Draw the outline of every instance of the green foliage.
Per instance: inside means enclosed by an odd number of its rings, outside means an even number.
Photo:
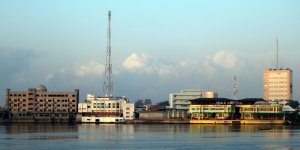
[[[169,106],[169,101],[165,101],[157,103],[157,105],[162,106]]]
[[[288,105],[295,109],[296,108],[299,106],[299,102],[294,100],[290,100],[288,103]]]

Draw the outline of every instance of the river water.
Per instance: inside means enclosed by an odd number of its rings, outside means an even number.
[[[85,150],[88,149],[224,149],[244,149],[242,150],[252,149],[283,150],[300,149],[300,127],[295,127],[279,125],[227,125],[177,124],[89,124],[80,124],[71,126],[66,124],[0,124],[0,150],[11,149],[17,150],[46,149],[53,149],[57,150],[64,149],[74,150],[81,149]]]

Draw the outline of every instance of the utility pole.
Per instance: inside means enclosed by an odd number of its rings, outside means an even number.
[[[104,81],[103,90],[104,96],[107,97],[112,98],[113,96],[113,89],[112,72],[112,67],[111,50],[111,11],[108,11],[108,21],[107,38],[107,45],[106,58],[105,71],[106,81]]]

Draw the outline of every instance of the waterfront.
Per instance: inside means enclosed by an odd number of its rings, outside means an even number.
[[[197,124],[193,125],[185,124],[98,124],[80,124],[72,126],[65,124],[11,124],[3,125],[0,125],[0,149],[300,149],[300,127],[294,127],[279,125],[243,125],[239,126],[227,125],[207,125]]]

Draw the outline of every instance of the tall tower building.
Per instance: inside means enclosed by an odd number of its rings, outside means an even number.
[[[263,98],[266,100],[277,100],[275,101],[282,100],[291,100],[292,98],[292,70],[288,69],[268,69],[270,70],[265,70],[263,73]]]

